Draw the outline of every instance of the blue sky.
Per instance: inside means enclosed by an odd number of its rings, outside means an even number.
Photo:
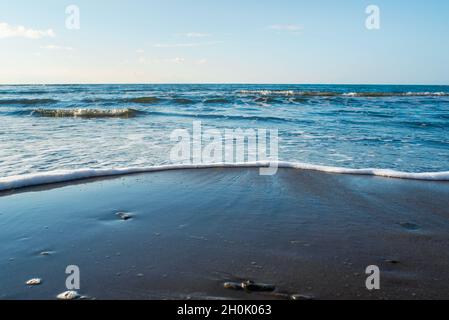
[[[88,1],[80,0],[67,1],[55,0],[0,0],[0,83],[267,83],[330,83],[449,84],[449,0],[414,1],[396,0],[348,1],[254,0],[131,0],[127,1],[101,0]],[[73,3],[80,8],[80,30],[68,30],[65,26],[66,15],[65,8]],[[380,8],[380,30],[365,29],[366,7],[372,4]]]

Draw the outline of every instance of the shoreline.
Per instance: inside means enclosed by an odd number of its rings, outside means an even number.
[[[291,169],[347,175],[372,176],[395,179],[430,181],[440,181],[444,182],[449,181],[449,171],[431,172],[422,172],[418,173],[398,171],[389,169],[378,169],[374,168],[356,169],[310,164],[306,163],[279,161],[258,161],[256,162],[230,163],[194,164],[156,165],[151,167],[107,169],[87,169],[59,170],[40,173],[26,174],[0,178],[0,197],[2,192],[31,187],[49,185],[57,183],[67,183],[89,179],[100,178],[115,177],[138,174],[179,170],[209,169],[220,168],[224,169],[235,168],[258,168],[263,176],[263,170],[268,170],[275,174],[278,169]]]
[[[449,296],[449,290],[445,284],[449,279],[449,210],[447,206],[449,183],[412,180],[390,179],[368,176],[331,174],[315,171],[280,168],[276,176],[261,176],[256,168],[211,168],[194,170],[175,170],[96,179],[21,189],[0,194],[0,240],[3,246],[0,256],[0,299],[52,299],[65,290],[66,265],[79,265],[81,272],[81,294],[98,299],[287,299],[295,294],[318,299],[444,299]],[[275,286],[274,292],[250,292],[223,288],[226,282],[239,282],[248,280]],[[378,265],[381,271],[381,291],[367,291],[365,270],[368,265]],[[28,287],[24,282],[35,277],[42,278],[42,285]],[[128,214],[130,219],[121,219],[116,215],[121,212]]]

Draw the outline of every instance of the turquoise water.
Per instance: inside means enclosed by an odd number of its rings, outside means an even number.
[[[379,168],[413,172],[449,171],[449,86],[359,86],[337,85],[237,85],[68,85],[0,86],[0,177],[65,169],[134,167],[170,164],[169,152],[173,146],[169,134],[175,129],[192,129],[192,121],[201,120],[204,129],[215,128],[219,129],[252,128],[279,129],[279,160],[351,168]]]

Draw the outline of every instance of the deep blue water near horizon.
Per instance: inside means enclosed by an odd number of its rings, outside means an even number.
[[[192,129],[192,121],[201,120],[204,129],[262,128],[279,130],[279,160],[352,168],[380,168],[414,172],[449,171],[449,86],[332,85],[254,85],[236,84],[197,85],[193,84],[167,85],[0,85],[0,177],[62,169],[136,167],[171,163],[168,155],[173,145],[169,134],[175,129]],[[111,117],[111,110],[117,110],[115,116]]]

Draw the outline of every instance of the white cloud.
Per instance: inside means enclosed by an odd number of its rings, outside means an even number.
[[[135,51],[137,52],[135,53],[141,54],[145,52],[143,49],[139,49]]]
[[[179,64],[185,62],[185,59],[180,57],[177,57],[175,58],[168,61],[174,63]]]
[[[64,46],[52,45],[45,45],[47,46],[42,46],[41,49],[52,50],[58,50],[71,51],[74,49],[71,47]]]
[[[277,31],[283,31],[296,33],[304,29],[303,28],[303,27],[299,25],[291,24],[282,25],[280,24],[275,24],[277,25],[272,25],[268,27],[269,29]]]
[[[46,37],[55,37],[55,33],[52,29],[44,30],[40,30],[30,29],[23,26],[12,26],[7,23],[1,22],[0,25],[0,38],[10,38],[19,37],[31,39],[38,39]]]

